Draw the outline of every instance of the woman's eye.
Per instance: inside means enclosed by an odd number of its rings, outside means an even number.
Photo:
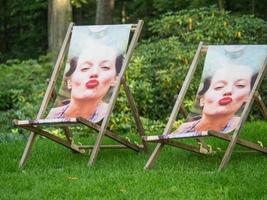
[[[237,84],[236,87],[241,89],[242,88],[246,87],[245,86],[244,84]]]
[[[216,86],[214,87],[215,91],[221,90],[224,86],[220,85],[218,86]]]
[[[105,72],[106,71],[110,70],[110,67],[108,66],[101,66],[101,70],[102,68]]]
[[[81,70],[83,72],[85,72],[89,70],[91,68],[87,67],[82,67]]]

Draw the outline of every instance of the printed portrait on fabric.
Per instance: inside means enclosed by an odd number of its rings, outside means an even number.
[[[202,136],[207,135],[207,131],[214,131],[226,134],[235,130],[240,121],[240,115],[242,112],[259,73],[267,57],[267,46],[263,45],[229,45],[225,46],[209,46],[204,65],[203,72],[201,78],[201,82],[196,95],[196,101],[185,123],[180,126],[171,134],[165,137],[170,138]]]
[[[124,57],[126,52],[129,39],[131,25],[102,25],[100,26],[81,26],[73,28],[72,33],[66,66],[64,71],[64,75],[58,96],[53,107],[50,111],[47,116],[48,119],[52,119],[82,117],[92,122],[96,123],[102,120],[106,115],[109,102],[112,94],[112,90],[116,83],[122,66]]]

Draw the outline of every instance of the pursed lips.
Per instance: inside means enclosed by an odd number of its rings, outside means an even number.
[[[88,83],[87,81],[85,85],[86,87],[86,88],[90,89],[94,88],[99,85],[99,81],[96,79],[93,79],[89,80]]]
[[[234,100],[230,97],[225,97],[221,99],[220,99],[218,103],[220,104],[218,105],[227,105],[233,101]]]

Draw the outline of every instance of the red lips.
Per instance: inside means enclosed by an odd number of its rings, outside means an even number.
[[[99,81],[95,79],[92,79],[88,81],[88,83],[87,81],[85,85],[86,87],[86,88],[90,89],[95,87],[98,86],[99,82]]]
[[[234,100],[230,97],[225,97],[221,99],[220,98],[219,103],[221,105],[226,105],[232,102]]]

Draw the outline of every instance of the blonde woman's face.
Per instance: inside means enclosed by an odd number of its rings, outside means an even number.
[[[103,46],[99,45],[100,46],[91,46],[87,49],[83,50],[78,60],[76,69],[73,74],[72,74],[68,84],[71,89],[71,98],[82,100],[95,99],[101,99],[105,96],[108,91],[110,87],[114,85],[116,80],[116,70],[115,65],[116,59],[116,55],[115,51],[111,48],[107,46]]]
[[[221,69],[217,70],[211,80],[210,86],[206,93],[200,99],[200,105],[204,107],[202,113],[208,115],[219,115],[217,116],[228,114],[233,114],[241,107],[243,103],[247,101],[251,89],[250,84],[252,76],[252,71],[247,66],[231,65],[233,66],[228,66]]]

